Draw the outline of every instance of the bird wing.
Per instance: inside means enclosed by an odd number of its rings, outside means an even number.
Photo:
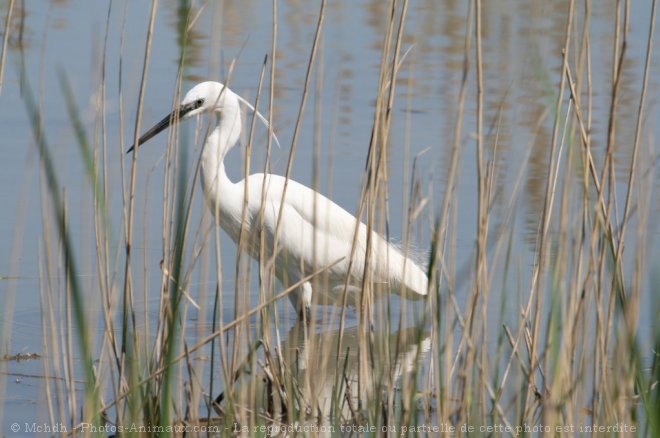
[[[353,233],[355,232],[356,220],[353,215],[323,195],[295,181],[290,179],[288,184],[284,201],[286,206],[293,208],[301,218],[323,232],[342,240],[348,238],[352,240]],[[286,179],[282,176],[268,174],[266,181],[266,198],[269,202],[281,204]],[[254,174],[249,177],[250,195],[260,198],[264,174]],[[359,241],[366,237],[366,233],[364,236],[358,236]]]
[[[361,278],[364,267],[366,251],[367,227],[347,211],[326,197],[295,181],[289,180],[283,207],[280,239],[288,256],[308,269],[317,269],[328,265],[343,257],[342,261],[333,267],[332,271],[347,276],[356,223],[358,227],[356,247],[353,257],[350,275],[355,278]],[[371,261],[373,281],[387,283],[398,289],[403,286],[421,295],[427,294],[427,280],[425,272],[413,261],[377,233],[372,232],[372,256]],[[282,201],[285,178],[278,175],[266,175],[266,193],[264,199],[268,203],[270,219],[274,228]],[[254,174],[249,177],[250,203],[260,202],[264,178],[264,174]]]

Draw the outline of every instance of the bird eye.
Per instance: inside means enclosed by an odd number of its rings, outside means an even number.
[[[200,98],[195,101],[195,107],[197,108],[201,107],[204,101],[202,98]]]

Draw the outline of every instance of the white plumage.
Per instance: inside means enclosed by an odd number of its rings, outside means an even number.
[[[203,82],[191,89],[186,95],[179,108],[152,128],[139,139],[138,146],[166,128],[174,121],[213,111],[218,117],[218,123],[207,139],[201,157],[202,185],[206,201],[223,229],[234,241],[238,243],[241,226],[250,238],[246,240],[248,253],[255,259],[259,257],[260,232],[264,233],[267,255],[272,255],[273,241],[280,204],[284,202],[278,240],[275,272],[278,279],[284,286],[295,284],[315,271],[335,263],[323,275],[319,290],[313,290],[309,282],[304,283],[289,295],[294,306],[301,312],[319,299],[335,302],[342,297],[345,281],[348,276],[349,293],[354,294],[361,289],[366,254],[367,226],[358,221],[357,244],[349,273],[349,263],[356,222],[355,217],[326,197],[290,179],[283,200],[282,195],[285,183],[285,177],[269,174],[253,174],[235,183],[230,180],[225,170],[224,157],[238,141],[242,128],[240,101],[253,109],[249,103],[218,82]],[[372,282],[388,284],[386,288],[408,298],[417,299],[427,295],[427,276],[420,266],[379,235],[373,231],[370,267]],[[248,189],[247,206],[243,213],[245,185]],[[263,116],[257,113],[261,120],[267,123]]]

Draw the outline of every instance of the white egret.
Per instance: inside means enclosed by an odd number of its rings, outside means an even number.
[[[348,212],[324,196],[290,179],[283,199],[285,178],[279,175],[265,174],[253,174],[236,183],[230,181],[224,166],[224,157],[238,142],[242,127],[240,101],[255,110],[250,104],[221,83],[208,81],[198,84],[187,93],[179,107],[140,137],[137,146],[141,145],[175,122],[206,113],[214,113],[217,117],[217,124],[206,140],[201,156],[202,186],[206,201],[223,230],[238,244],[241,225],[248,236],[247,250],[251,257],[258,259],[261,240],[257,236],[264,232],[267,255],[271,256],[280,204],[284,202],[275,261],[275,275],[284,286],[294,285],[320,269],[332,265],[324,273],[321,290],[312,290],[311,282],[303,282],[288,296],[299,314],[308,309],[312,302],[327,300],[337,302],[343,295],[346,281],[349,295],[360,292],[366,257],[367,227]],[[372,282],[387,284],[387,289],[410,299],[419,299],[427,294],[427,276],[422,268],[393,245],[376,233],[372,232],[370,268]],[[356,249],[348,270],[356,224],[358,226]],[[248,191],[244,214],[244,192],[246,185]],[[266,119],[257,112],[258,117],[267,124]]]

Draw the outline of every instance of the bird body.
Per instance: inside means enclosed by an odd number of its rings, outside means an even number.
[[[188,92],[177,110],[141,137],[138,146],[164,129],[177,118],[175,112],[182,119],[212,111],[218,115],[218,124],[208,136],[201,155],[202,187],[208,205],[222,229],[238,244],[242,228],[249,255],[258,260],[261,246],[265,244],[265,254],[270,257],[274,247],[278,216],[282,210],[276,248],[275,275],[284,286],[296,284],[314,272],[326,268],[319,286],[313,291],[311,282],[303,282],[289,296],[294,306],[300,313],[313,302],[336,302],[342,298],[346,284],[350,295],[360,291],[365,265],[368,228],[347,211],[324,196],[301,184],[278,175],[268,174],[253,174],[238,182],[232,182],[226,172],[224,158],[239,140],[242,127],[239,103],[243,103],[252,108],[245,100],[218,82],[202,82]],[[427,276],[422,268],[381,236],[371,231],[370,282],[388,284],[387,289],[411,299],[420,299],[428,293]],[[352,251],[354,235],[356,240],[355,250]],[[257,112],[258,116],[266,123],[265,119]]]

